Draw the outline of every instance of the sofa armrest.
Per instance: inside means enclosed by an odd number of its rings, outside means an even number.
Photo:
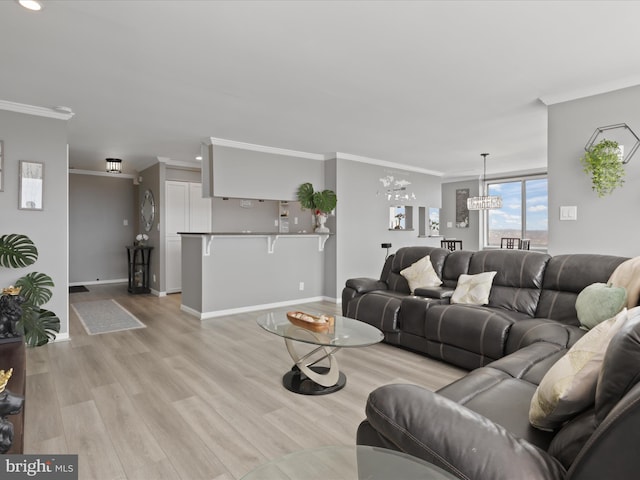
[[[420,287],[415,289],[414,295],[422,297],[441,299],[450,298],[455,290],[449,287]]]
[[[565,477],[566,471],[560,463],[546,452],[515,436],[499,425],[465,407],[435,393],[414,385],[387,385],[377,389],[370,394],[366,406],[367,419],[372,428],[400,450],[428,461],[462,478],[480,480],[512,480],[516,478],[533,478],[541,480],[559,480]]]
[[[346,281],[346,287],[352,288],[354,290],[359,294],[363,294],[371,291],[378,290],[388,290],[388,287],[386,283],[382,281],[370,278],[353,278]]]

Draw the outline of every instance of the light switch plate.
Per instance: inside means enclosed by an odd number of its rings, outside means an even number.
[[[577,206],[561,206],[560,209],[560,220],[563,221],[573,221],[577,220]]]

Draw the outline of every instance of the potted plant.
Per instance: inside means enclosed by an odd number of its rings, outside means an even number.
[[[52,292],[50,288],[54,286],[53,280],[48,275],[37,272],[31,272],[17,280],[14,287],[7,288],[3,294],[15,297],[11,302],[2,302],[6,309],[12,311],[0,311],[0,319],[8,321],[13,313],[22,310],[17,325],[18,332],[24,335],[25,342],[29,346],[39,346],[47,343],[55,338],[60,329],[60,321],[56,314],[41,307],[52,298]],[[0,235],[0,266],[8,268],[22,268],[32,265],[38,258],[38,250],[28,236],[18,234]]]
[[[592,188],[600,198],[610,194],[615,188],[624,184],[624,179],[625,171],[623,166],[618,142],[612,140],[604,139],[587,149],[581,160],[585,173],[591,176]]]
[[[329,229],[324,224],[326,221],[327,215],[335,209],[337,202],[337,198],[334,191],[327,189],[320,191],[314,191],[312,184],[307,182],[300,185],[297,191],[297,198],[300,203],[302,209],[311,209],[316,217],[318,224],[315,231],[319,233],[328,233]]]

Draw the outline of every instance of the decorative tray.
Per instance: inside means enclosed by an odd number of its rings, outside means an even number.
[[[335,319],[333,316],[323,315],[317,316],[298,311],[287,312],[287,317],[290,322],[295,325],[303,328],[318,332],[325,332],[333,328],[335,323]]]

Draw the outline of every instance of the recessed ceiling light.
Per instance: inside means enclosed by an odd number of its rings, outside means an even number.
[[[23,7],[30,10],[34,11],[38,11],[42,10],[43,6],[41,2],[36,0],[18,0],[18,3]]]
[[[196,156],[195,159],[200,161],[202,160],[202,156]]]

